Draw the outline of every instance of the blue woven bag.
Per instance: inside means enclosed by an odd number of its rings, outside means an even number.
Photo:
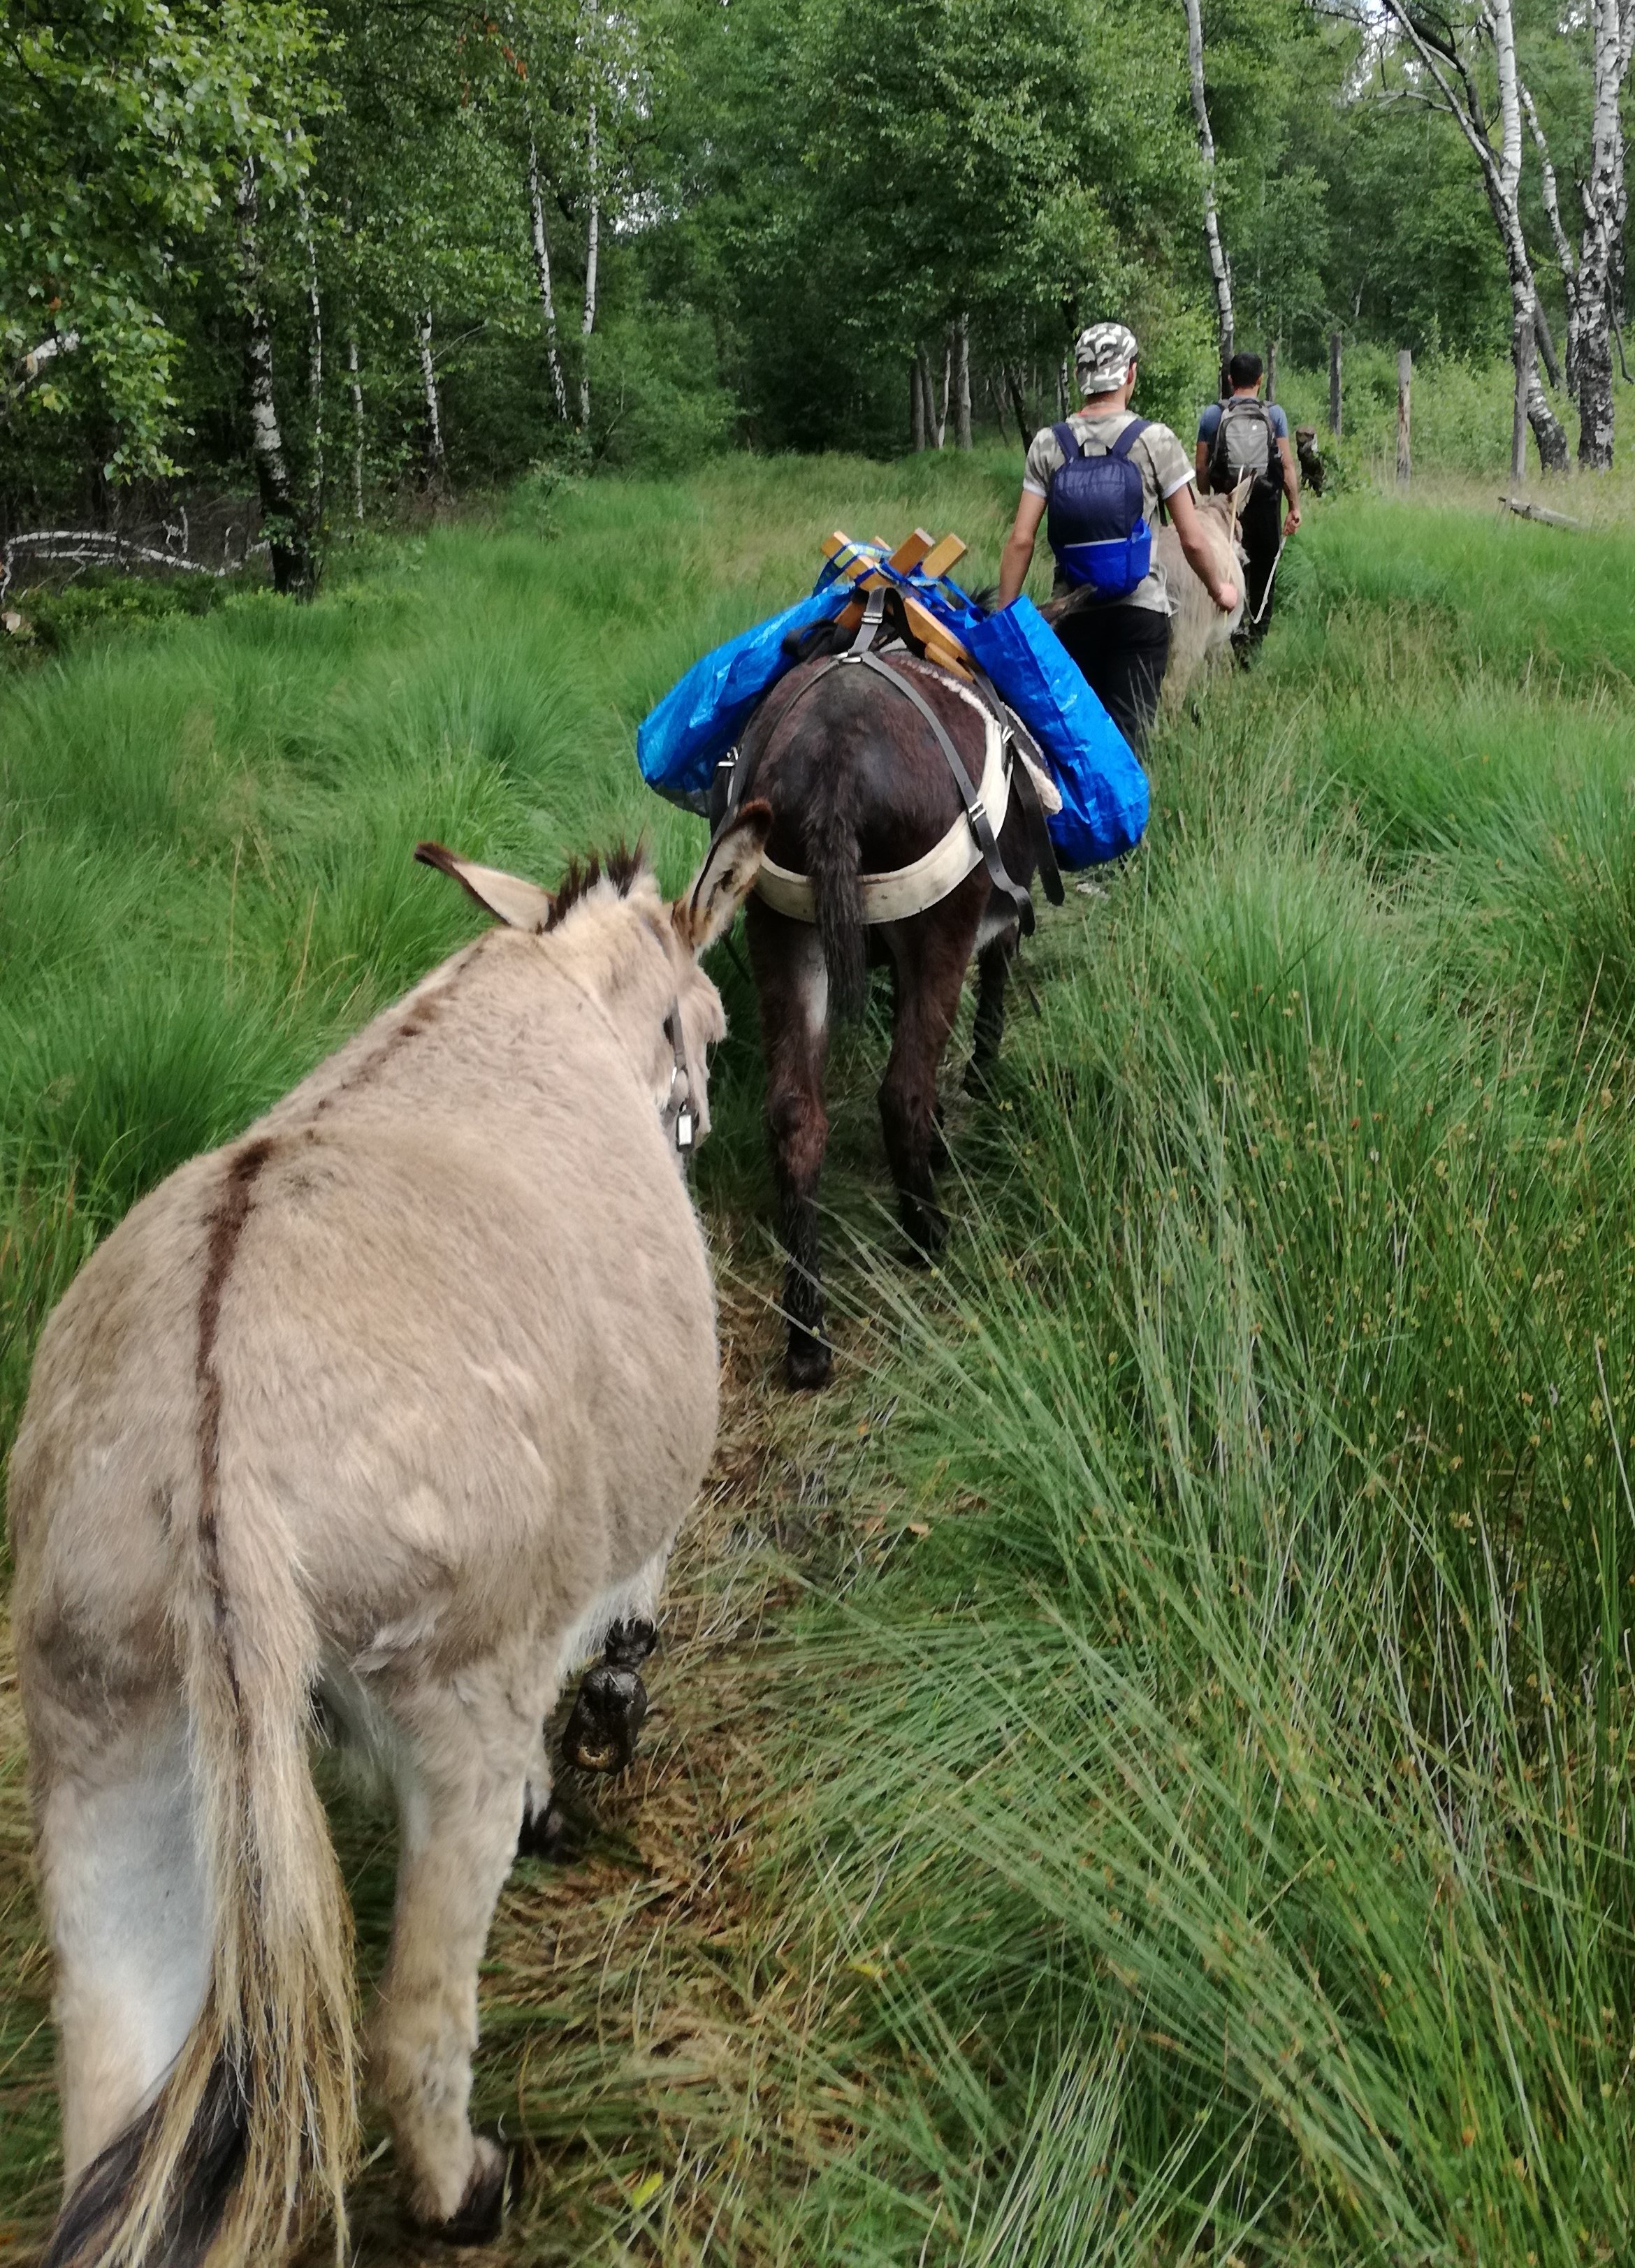
[[[1149,809],[1148,783],[1138,761],[1077,666],[1031,601],[1024,595],[999,612],[968,620],[960,634],[1003,698],[1033,733],[1049,758],[1063,799],[1062,809],[1047,821],[1060,865],[1070,869],[1108,861],[1133,848],[1145,828]]]
[[[643,720],[636,737],[638,762],[644,781],[667,799],[702,812],[718,759],[734,744],[760,699],[792,665],[783,648],[785,637],[838,615],[854,596],[849,586],[836,582],[723,644],[696,662]]]

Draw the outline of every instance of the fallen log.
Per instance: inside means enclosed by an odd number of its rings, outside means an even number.
[[[1499,500],[1513,512],[1525,519],[1582,533],[1585,524],[1566,515],[1516,498],[1502,493]]]
[[[267,547],[250,544],[237,561],[225,555],[219,568],[176,550],[141,543],[111,531],[58,529],[26,532],[13,536],[0,549],[0,601],[9,593],[18,563],[17,555],[26,552],[43,559],[71,562],[77,565],[129,565],[134,563],[151,564],[224,580],[240,572],[248,556]]]

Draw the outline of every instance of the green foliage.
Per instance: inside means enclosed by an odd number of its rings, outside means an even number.
[[[0,348],[7,398],[30,424],[76,408],[107,429],[107,469],[114,478],[168,467],[178,287],[247,158],[273,183],[298,178],[309,154],[300,110],[319,107],[320,18],[300,0],[7,0],[0,21]],[[52,341],[63,347],[34,376],[23,358]]]
[[[6,659],[24,663],[63,650],[96,633],[206,614],[229,596],[231,585],[212,577],[178,576],[168,579],[103,572],[91,574],[59,590],[48,588],[14,593],[10,602],[23,616],[24,630],[4,651]]]

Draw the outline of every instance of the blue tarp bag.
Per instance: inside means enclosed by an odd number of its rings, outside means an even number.
[[[1104,453],[1088,454],[1068,423],[1058,423],[1050,429],[1064,460],[1051,479],[1048,506],[1047,537],[1064,578],[1073,585],[1090,585],[1101,599],[1127,597],[1151,571],[1152,534],[1144,516],[1144,485],[1139,469],[1129,460],[1129,451],[1150,422],[1134,417]]]
[[[1048,817],[1049,836],[1062,866],[1071,869],[1108,860],[1133,848],[1145,829],[1149,812],[1148,784],[1140,764],[1073,660],[1031,601],[1022,595],[1001,611],[967,620],[960,633],[968,649],[1047,755],[1063,798],[1062,810]]]
[[[644,781],[668,799],[702,812],[718,759],[733,745],[759,700],[792,665],[782,647],[786,636],[838,615],[854,595],[848,585],[833,583],[715,649],[696,662],[640,724],[637,740],[638,763]]]

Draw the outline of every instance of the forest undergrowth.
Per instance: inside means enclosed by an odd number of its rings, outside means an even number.
[[[1635,957],[1633,537],[1531,527],[1476,504],[1351,494],[1314,508],[1280,577],[1279,615],[1260,666],[1216,683],[1159,739],[1147,843],[1041,924],[991,1102],[948,1090],[954,1236],[934,1276],[901,1266],[873,1115],[884,1001],[836,1049],[830,1221],[842,1381],[816,1403],[780,1394],[753,1001],[733,959],[699,1187],[721,1268],[728,1417],[716,1471],[676,1574],[648,1754],[622,1788],[575,1792],[591,1840],[578,1867],[512,1875],[486,1962],[476,2110],[527,2138],[529,2185],[494,2259],[741,2263],[1598,2262],[1626,2257],[1635,2185],[1630,1776],[1635,1763]],[[520,489],[497,516],[360,553],[306,611],[248,594],[208,616],[85,640],[0,693],[0,1425],[10,1440],[40,1322],[93,1240],[174,1162],[235,1129],[471,928],[466,908],[408,854],[424,834],[551,878],[572,848],[644,829],[667,882],[684,878],[700,833],[641,789],[630,752],[636,719],[700,648],[804,588],[822,534],[956,526],[992,573],[1015,468],[985,454],[902,467],[725,460],[689,482]],[[0,1675],[0,2242],[26,2258],[48,2220],[55,2175],[46,1974],[29,1889],[15,1684]],[[390,1824],[339,1786],[332,1806],[372,1968],[390,1911]],[[358,2257],[409,2259],[382,2155],[358,2183]]]

